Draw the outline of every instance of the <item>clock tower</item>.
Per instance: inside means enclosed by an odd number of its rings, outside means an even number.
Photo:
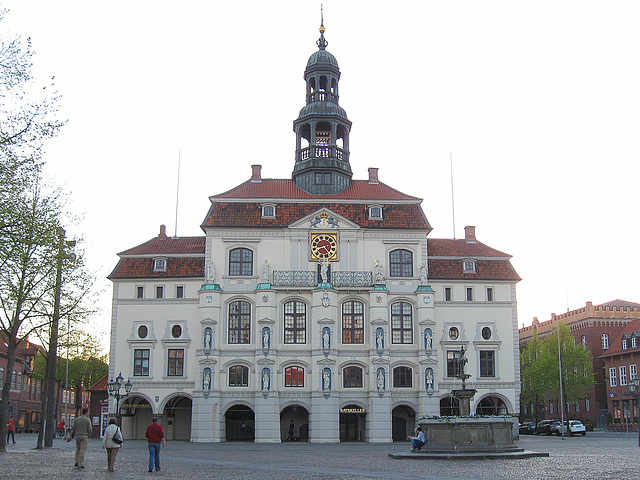
[[[304,74],[306,85],[306,103],[293,125],[296,136],[295,164],[293,174],[295,185],[310,194],[323,195],[340,193],[350,186],[352,175],[349,159],[349,135],[351,124],[344,109],[339,106],[339,85],[340,72],[336,58],[326,50],[328,43],[324,37],[325,29],[321,21],[320,37],[317,43],[319,50],[310,56]]]

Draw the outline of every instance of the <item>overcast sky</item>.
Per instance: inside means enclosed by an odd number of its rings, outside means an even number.
[[[419,197],[436,239],[454,237],[451,202],[450,155],[453,159],[456,238],[464,238],[464,225],[475,225],[478,240],[513,256],[512,262],[522,279],[517,288],[519,326],[573,309],[617,299],[640,302],[640,277],[637,265],[640,104],[640,1],[372,1],[324,0],[325,36],[341,68],[340,102],[353,123],[349,155],[355,179],[367,179],[367,167],[378,167],[383,182],[407,194]],[[226,191],[250,178],[252,163],[262,164],[264,178],[291,178],[296,140],[291,126],[305,100],[304,68],[319,35],[320,1],[93,1],[5,0],[1,3],[10,10],[1,29],[32,38],[36,71],[43,81],[52,76],[62,97],[61,117],[70,120],[59,137],[47,145],[47,171],[72,193],[72,210],[85,215],[81,226],[68,229],[70,235],[84,235],[89,263],[103,280],[117,263],[117,253],[155,237],[162,223],[174,234],[179,151],[181,159],[178,236],[204,235],[200,227],[209,206],[208,196]],[[105,333],[110,325],[111,285],[104,279],[103,311],[95,321]]]

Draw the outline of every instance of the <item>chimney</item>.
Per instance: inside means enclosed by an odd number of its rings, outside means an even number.
[[[475,234],[475,226],[466,226],[464,230],[465,230],[465,239],[466,243],[477,243],[476,237]]]
[[[254,183],[261,183],[262,181],[261,174],[261,170],[262,166],[260,165],[252,165],[252,173],[251,182]]]
[[[371,184],[379,184],[378,171],[379,169],[375,167],[371,167],[368,169],[369,177],[368,183]]]
[[[165,225],[161,225],[160,228],[160,232],[158,236],[160,238],[167,238],[166,231],[166,227]]]

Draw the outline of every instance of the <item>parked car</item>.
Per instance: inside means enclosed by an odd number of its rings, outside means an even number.
[[[550,435],[554,432],[554,428],[561,423],[559,420],[543,420],[538,423],[535,431],[536,435],[544,434],[546,435]]]
[[[526,434],[531,435],[535,433],[536,431],[536,423],[533,421],[525,421],[519,425],[519,433],[522,434]]]
[[[563,426],[557,425],[555,431],[556,435],[560,435],[564,432],[565,436],[568,433],[569,436],[577,435],[578,434],[584,436],[586,435],[586,429],[585,425],[581,422],[576,420],[568,420],[570,421],[565,421]]]

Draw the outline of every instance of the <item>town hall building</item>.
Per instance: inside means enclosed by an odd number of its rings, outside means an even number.
[[[377,168],[369,168],[367,179],[354,179],[349,160],[351,123],[339,102],[340,71],[337,60],[328,50],[322,26],[317,51],[310,56],[305,69],[305,104],[294,121],[295,157],[291,179],[263,179],[261,165],[252,165],[249,180],[212,197],[202,224],[203,237],[168,237],[163,225],[157,237],[119,254],[119,262],[109,277],[113,284],[110,379],[120,374],[131,383],[131,393],[123,392],[119,407],[125,438],[142,438],[152,416],[159,416],[168,438],[212,442],[244,440],[259,442],[303,441],[316,442],[366,441],[383,442],[406,439],[420,417],[458,414],[458,403],[451,391],[459,386],[460,351],[466,352],[467,386],[477,390],[471,404],[473,414],[518,414],[520,389],[516,293],[517,275],[507,255],[476,240],[475,227],[465,227],[465,239],[434,239],[419,198],[400,192],[380,180]],[[115,399],[111,399],[110,412],[116,412]]]

